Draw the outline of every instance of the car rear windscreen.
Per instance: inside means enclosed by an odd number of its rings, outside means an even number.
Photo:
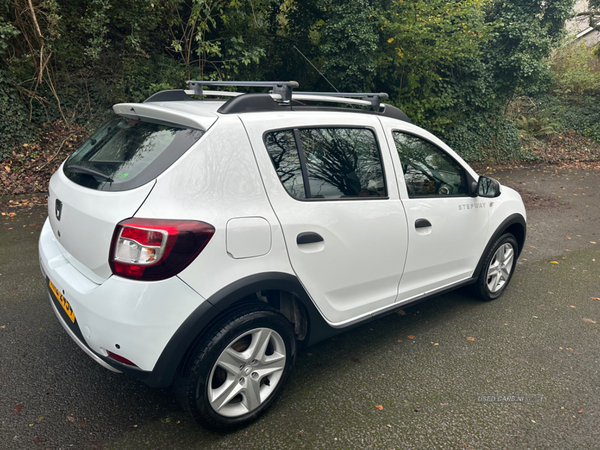
[[[201,130],[186,128],[167,123],[147,120],[133,120],[122,118],[115,118],[103,126],[65,161],[63,170],[66,176],[75,183],[93,189],[112,191],[121,191],[136,188],[154,179],[170,166],[194,144],[205,132]]]

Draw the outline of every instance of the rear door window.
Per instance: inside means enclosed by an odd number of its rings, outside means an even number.
[[[123,118],[116,118],[103,126],[74,153],[66,161],[63,169],[66,176],[77,184],[94,189],[112,191],[122,191],[138,187],[154,179],[172,164],[196,142],[200,139],[204,132],[200,130],[185,128],[172,124],[141,120],[131,120]]]
[[[265,137],[266,147],[279,177],[287,192],[293,197],[299,199],[352,199],[379,198],[387,196],[379,146],[372,130],[365,128],[308,128],[270,132]]]

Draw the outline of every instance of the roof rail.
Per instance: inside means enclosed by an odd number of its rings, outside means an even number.
[[[191,96],[233,97],[224,103],[217,111],[222,114],[230,114],[248,112],[275,111],[283,109],[321,109],[325,107],[317,106],[312,107],[301,103],[305,101],[323,103],[341,103],[364,106],[372,108],[371,112],[399,119],[407,122],[411,122],[406,114],[394,106],[381,102],[389,97],[387,93],[304,92],[300,91],[293,92],[293,89],[300,87],[296,81],[216,81],[188,80],[189,90],[169,90],[157,92],[146,99],[143,103],[178,101],[189,101]],[[273,89],[268,93],[249,93],[213,90],[204,90],[209,86],[254,87],[269,87]],[[363,109],[356,109],[346,108],[350,111],[369,112]]]
[[[388,99],[389,97],[387,93],[352,93],[330,92],[293,92],[293,99],[333,102],[346,103],[354,103],[338,99],[342,98],[346,100],[350,98],[359,98],[363,100],[363,102],[354,104],[360,104],[378,109],[381,103],[381,99]],[[315,98],[311,97],[335,97],[331,99]]]
[[[298,88],[299,86],[298,82],[294,81],[289,81],[285,82],[279,81],[214,81],[190,80],[186,82],[194,92],[194,95],[204,95],[203,88],[205,86],[233,86],[256,87],[272,87],[272,94],[280,94],[282,103],[291,101],[293,88]]]

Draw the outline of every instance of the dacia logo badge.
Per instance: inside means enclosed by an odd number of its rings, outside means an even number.
[[[62,220],[61,219],[62,211],[62,206],[63,206],[62,202],[58,199],[56,199],[55,206],[55,214],[58,221]]]

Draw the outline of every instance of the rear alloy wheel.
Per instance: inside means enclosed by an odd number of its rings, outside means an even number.
[[[232,315],[212,330],[201,345],[190,355],[190,359],[175,384],[175,391],[182,405],[200,425],[213,430],[225,430],[244,426],[259,418],[275,400],[282,390],[291,369],[295,356],[295,339],[292,327],[288,320],[276,311],[252,307]]]
[[[506,233],[499,238],[490,249],[485,258],[483,268],[475,285],[477,294],[482,300],[492,300],[501,296],[509,282],[514,271],[518,250],[518,245],[514,236],[510,233]]]

